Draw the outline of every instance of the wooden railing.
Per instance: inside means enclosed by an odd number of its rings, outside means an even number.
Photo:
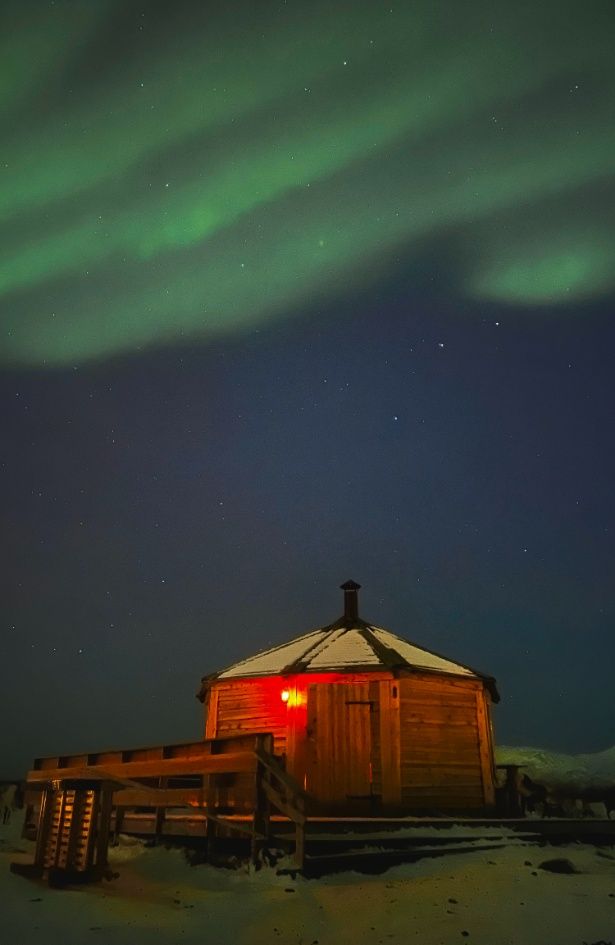
[[[259,787],[271,806],[290,819],[295,825],[295,863],[299,868],[303,868],[305,855],[306,794],[293,779],[288,775],[275,756],[258,748],[256,753],[262,776],[258,779]]]
[[[249,833],[251,840],[251,861],[256,864],[271,840],[271,812],[276,812],[291,820],[295,827],[295,865],[301,869],[304,860],[305,794],[288,774],[273,753],[273,737],[271,732],[195,742],[36,759],[32,770],[28,772],[26,787],[32,809],[33,791],[43,792],[39,810],[49,809],[49,798],[63,790],[98,784],[110,794],[108,821],[98,829],[108,833],[111,825],[116,836],[121,830],[125,815],[130,809],[140,807],[155,809],[155,835],[162,835],[168,808],[188,807],[205,815],[209,859],[215,855],[216,842],[222,832]],[[40,836],[49,828],[44,818],[40,818],[37,829],[37,850],[49,845],[47,836]],[[233,819],[236,814],[251,815],[251,826]]]

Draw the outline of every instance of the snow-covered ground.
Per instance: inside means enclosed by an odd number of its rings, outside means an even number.
[[[11,824],[0,827],[0,945],[84,945],[98,941],[107,945],[205,945],[270,945],[378,945],[415,942],[419,945],[450,945],[467,940],[472,945],[615,945],[615,846],[601,849],[581,844],[554,847],[530,845],[521,834],[498,849],[501,827],[449,827],[449,832],[466,838],[476,833],[475,850],[393,867],[381,875],[371,876],[350,872],[309,880],[278,875],[275,869],[225,871],[207,866],[190,867],[180,849],[149,848],[129,838],[111,852],[112,868],[120,875],[110,882],[60,891],[10,873],[10,861],[32,862],[34,845],[20,838],[21,812],[14,811]],[[595,755],[567,756],[530,748],[500,748],[497,761],[524,764],[531,779],[554,786],[615,786],[615,748]],[[553,858],[569,859],[576,873],[553,873],[539,867]]]
[[[615,941],[615,848],[525,846],[522,840],[507,848],[450,855],[392,868],[382,875],[370,876],[349,872],[314,880],[277,875],[273,868],[253,873],[189,866],[180,850],[146,847],[130,840],[112,852],[113,867],[120,875],[111,882],[60,891],[9,873],[10,860],[32,861],[32,845],[19,838],[18,817],[10,827],[0,827],[0,941],[9,945],[80,945],[98,941],[107,945],[180,945],[224,945],[266,945],[277,942],[281,945],[372,945],[416,942],[420,945],[453,945],[466,939],[475,945],[573,945]],[[555,857],[567,857],[579,872],[569,875],[540,870],[540,863]]]

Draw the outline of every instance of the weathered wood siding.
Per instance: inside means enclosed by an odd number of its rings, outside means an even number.
[[[283,755],[286,751],[287,721],[287,706],[281,699],[283,684],[271,678],[261,680],[257,679],[216,683],[210,692],[206,721],[207,737],[222,738],[233,734],[269,732],[274,734],[274,751],[276,755]]]
[[[403,807],[411,809],[467,809],[483,807],[488,801],[484,786],[485,768],[488,758],[480,736],[477,700],[484,698],[482,684],[476,681],[414,675],[399,680],[400,694],[401,797]]]

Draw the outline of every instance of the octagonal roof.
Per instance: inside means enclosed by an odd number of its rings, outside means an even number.
[[[358,617],[358,604],[357,593],[360,586],[351,581],[342,586],[345,598],[345,614],[332,624],[309,632],[235,663],[218,673],[203,679],[206,683],[252,677],[332,672],[413,670],[481,680],[487,685],[495,701],[500,701],[494,679],[467,666],[430,651],[387,630],[367,622]]]

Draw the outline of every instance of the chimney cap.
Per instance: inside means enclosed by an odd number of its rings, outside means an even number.
[[[339,586],[341,590],[348,591],[356,591],[360,589],[361,585],[352,580],[349,580]]]

